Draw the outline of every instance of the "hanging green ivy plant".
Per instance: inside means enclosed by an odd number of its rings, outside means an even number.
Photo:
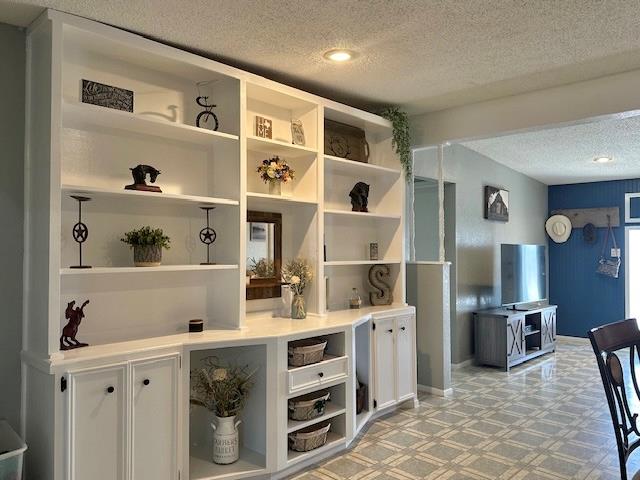
[[[393,133],[392,145],[400,158],[400,162],[404,170],[406,180],[410,181],[412,174],[411,144],[409,124],[407,113],[402,111],[397,107],[388,107],[380,112],[380,115],[392,123]]]

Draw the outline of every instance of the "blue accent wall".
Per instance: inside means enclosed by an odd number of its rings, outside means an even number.
[[[632,192],[640,192],[640,179],[551,186],[548,190],[548,203],[549,213],[555,209],[576,208],[619,207],[621,226],[614,229],[616,240],[621,249],[622,261],[619,278],[615,279],[596,274],[597,264],[607,229],[598,228],[598,242],[591,246],[583,241],[582,229],[574,229],[568,241],[559,245],[549,239],[549,290],[550,303],[558,305],[557,333],[563,335],[585,337],[588,330],[599,325],[625,319],[625,282],[624,261],[626,252],[625,248],[624,221],[624,194]],[[610,254],[611,243],[606,253]]]

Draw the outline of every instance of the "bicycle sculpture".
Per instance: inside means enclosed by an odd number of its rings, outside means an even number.
[[[212,131],[217,131],[219,126],[218,118],[213,112],[213,108],[218,106],[214,104],[208,104],[207,101],[209,97],[207,96],[198,96],[196,99],[196,103],[205,109],[197,115],[196,122],[196,126],[200,128],[205,128],[207,122],[211,119],[213,123]]]

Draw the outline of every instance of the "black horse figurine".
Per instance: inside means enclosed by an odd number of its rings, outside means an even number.
[[[358,182],[352,189],[349,195],[351,199],[352,211],[357,212],[368,212],[368,207],[369,185],[363,182]]]
[[[161,172],[152,166],[142,164],[130,169],[133,177],[134,183],[130,185],[125,186],[125,189],[154,192],[162,193],[161,189],[157,186],[149,185],[146,184],[146,178],[149,174],[151,184],[155,182],[158,176]]]

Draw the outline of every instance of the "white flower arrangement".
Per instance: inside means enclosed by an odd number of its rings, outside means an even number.
[[[305,288],[311,281],[313,277],[313,274],[311,266],[307,260],[302,258],[297,258],[287,262],[282,268],[282,276],[283,282],[289,285],[294,295],[302,295]]]

